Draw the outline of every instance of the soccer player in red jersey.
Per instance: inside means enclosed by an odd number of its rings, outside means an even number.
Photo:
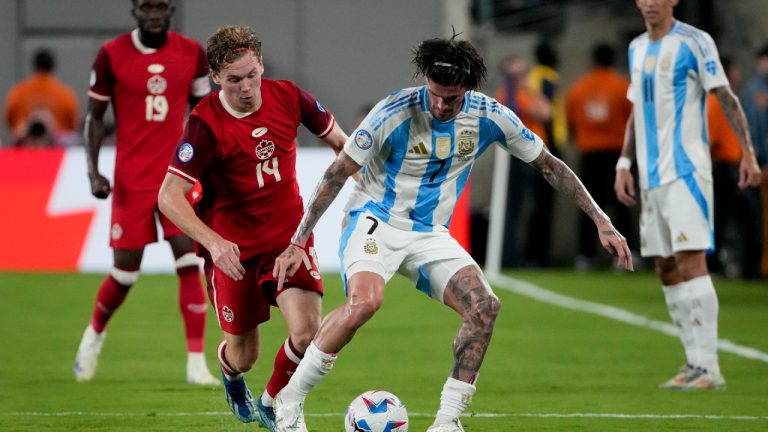
[[[113,250],[114,266],[98,291],[91,321],[83,334],[74,365],[75,378],[79,381],[88,381],[92,379],[106,334],[104,330],[111,316],[123,302],[130,288],[138,278],[145,245],[157,241],[156,214],[174,254],[179,281],[179,304],[184,322],[188,355],[186,377],[188,383],[214,385],[220,383],[209,371],[205,363],[203,340],[207,307],[193,241],[157,211],[157,195],[167,168],[167,162],[180,138],[188,104],[193,106],[210,91],[206,55],[199,42],[168,30],[174,9],[172,0],[133,0],[132,14],[137,23],[137,28],[105,43],[96,56],[90,78],[89,99],[85,124],[85,142],[92,195],[104,200],[112,193],[111,237],[110,246]],[[110,101],[113,105],[116,122],[117,140],[114,186],[98,171],[98,157],[105,131],[103,118]]]
[[[222,88],[205,97],[192,112],[159,193],[159,208],[166,216],[207,250],[214,265],[211,281],[217,317],[225,337],[218,350],[228,403],[236,417],[243,422],[257,421],[269,430],[274,430],[273,398],[289,380],[320,324],[322,285],[311,236],[303,251],[303,265],[278,292],[273,270],[274,260],[286,247],[303,214],[303,205],[296,179],[296,129],[302,124],[338,153],[347,137],[334,118],[313,96],[292,82],[262,78],[264,68],[259,38],[248,27],[224,26],[208,39],[207,54],[213,80]],[[270,319],[270,306],[280,307],[289,335],[276,356],[273,373],[262,396],[255,401],[243,380],[243,373],[251,369],[259,354],[259,324]],[[210,227],[199,218],[185,197],[198,180],[203,183],[203,196],[212,191],[215,197]]]

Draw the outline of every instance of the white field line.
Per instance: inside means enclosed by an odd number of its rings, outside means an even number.
[[[639,327],[650,329],[677,338],[678,334],[676,327],[669,323],[658,321],[615,307],[593,302],[582,300],[548,290],[528,282],[498,274],[489,276],[489,281],[496,287],[546,303],[564,308],[593,314]],[[726,339],[718,339],[718,351],[726,352],[749,359],[756,360],[768,363],[768,354],[753,348],[737,344]]]
[[[544,418],[586,418],[609,419],[629,419],[633,420],[652,419],[735,420],[757,421],[768,420],[768,416],[740,415],[675,414],[635,414],[613,413],[473,413],[461,415],[465,417],[500,418],[510,417]],[[233,416],[230,412],[214,412],[210,411],[192,412],[151,412],[141,413],[91,412],[72,411],[68,412],[22,412],[0,413],[0,417],[95,417],[126,418],[149,417],[204,417],[208,416],[223,417]],[[343,417],[344,413],[305,413],[305,417]],[[433,417],[435,413],[409,413],[409,417]]]

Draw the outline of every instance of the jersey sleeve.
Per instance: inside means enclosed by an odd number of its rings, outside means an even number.
[[[539,156],[544,147],[543,140],[524,125],[520,119],[511,110],[500,104],[500,111],[499,115],[495,115],[490,119],[495,123],[498,136],[497,142],[510,154],[527,163],[531,162]]]
[[[635,48],[636,42],[634,41],[630,43],[628,51],[628,64],[630,76],[632,78],[634,74],[632,73],[633,67]],[[630,102],[634,103],[636,102],[634,97],[635,91],[634,89],[637,84],[634,79],[631,79],[630,83],[627,89],[626,97]]]
[[[115,76],[107,50],[102,46],[97,55],[92,66],[90,74],[88,95],[92,98],[103,101],[109,101],[112,96],[115,83]]]
[[[382,127],[374,128],[373,123],[378,115],[391,99],[388,97],[377,103],[366,116],[355,131],[348,138],[342,150],[358,164],[363,166],[381,151],[383,144]]]
[[[201,45],[197,45],[197,51],[198,51],[195,77],[191,83],[190,94],[195,97],[202,97],[211,92],[211,86],[208,74],[209,67],[206,54]]]
[[[182,137],[171,159],[168,172],[178,176],[194,184],[200,180],[205,169],[213,158],[215,151],[216,140],[214,134],[206,123],[198,115],[191,115],[184,130]]]
[[[302,89],[297,87],[298,93],[298,98],[301,121],[307,128],[311,132],[321,138],[329,134],[335,125],[335,118],[331,113],[320,104],[312,94]]]
[[[701,32],[701,37],[697,40],[700,44],[696,57],[698,62],[699,74],[702,86],[707,92],[715,88],[730,84],[729,83],[719,58],[718,50],[711,36],[705,32]]]

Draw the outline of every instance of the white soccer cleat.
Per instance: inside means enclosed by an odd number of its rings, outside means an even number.
[[[83,334],[76,356],[73,368],[75,379],[79,382],[86,382],[91,380],[95,374],[98,363],[98,358],[106,336],[106,332],[97,333],[89,323]]]
[[[211,374],[205,362],[204,353],[188,353],[188,356],[186,372],[186,382],[190,384],[199,385],[207,385],[216,386],[221,385],[221,381]]]
[[[449,423],[434,424],[427,429],[427,432],[465,432],[458,418],[457,418],[452,421],[448,422]]]
[[[717,374],[706,372],[702,372],[687,382],[681,389],[684,390],[724,390],[726,386],[725,380],[721,374]]]
[[[273,405],[275,416],[275,432],[308,432],[306,424],[304,420],[303,403],[289,402],[283,400],[281,391],[276,397]]]
[[[701,374],[700,370],[689,364],[686,364],[678,370],[675,376],[671,378],[665,382],[659,385],[659,388],[666,389],[675,389],[677,390],[684,389],[687,383],[692,379]]]

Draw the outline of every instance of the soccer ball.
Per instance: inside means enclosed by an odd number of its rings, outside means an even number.
[[[408,432],[408,416],[406,408],[402,401],[389,391],[373,390],[364,393],[355,398],[348,407],[345,417],[345,432]]]

